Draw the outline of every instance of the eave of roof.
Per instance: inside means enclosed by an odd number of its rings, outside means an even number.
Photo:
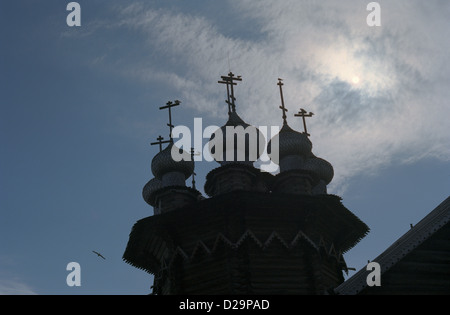
[[[180,222],[184,222],[183,226],[196,225],[213,228],[210,224],[217,224],[217,232],[221,232],[223,222],[228,222],[224,218],[234,216],[252,218],[257,218],[257,221],[244,229],[251,229],[262,242],[268,237],[266,228],[270,226],[270,232],[284,233],[283,230],[272,229],[272,222],[281,220],[290,226],[294,221],[303,222],[308,215],[311,220],[320,220],[323,228],[330,234],[334,244],[342,254],[351,248],[368,233],[369,228],[352,213],[342,205],[340,197],[332,195],[308,196],[299,196],[284,194],[271,194],[252,192],[231,192],[231,193],[200,201],[192,205],[167,213],[142,219],[135,224],[130,234],[130,239],[123,257],[126,262],[148,271],[153,268],[147,267],[157,265],[158,261],[148,253],[147,247],[152,247],[155,239],[162,236],[161,240],[166,239],[165,234],[174,229],[180,229]],[[289,242],[299,230],[289,232],[291,228],[289,228],[288,235],[284,235],[284,241]],[[264,223],[262,230],[258,228],[259,223]],[[231,240],[236,242],[235,234]],[[307,232],[308,236],[314,237]],[[199,240],[204,240],[199,236]]]

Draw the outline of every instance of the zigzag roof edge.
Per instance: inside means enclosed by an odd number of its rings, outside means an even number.
[[[289,249],[289,246],[285,241],[276,231],[272,231],[272,232],[264,243],[263,245],[264,250],[266,248],[272,243],[273,239],[277,238],[282,244],[285,248]]]
[[[172,262],[178,254],[184,259],[189,261],[192,260],[201,247],[208,255],[214,253],[217,249],[219,242],[221,241],[225,244],[231,248],[235,250],[239,248],[242,243],[248,238],[252,239],[263,251],[268,248],[274,239],[278,239],[286,249],[291,249],[297,244],[300,239],[303,239],[316,250],[320,249],[302,230],[298,231],[296,235],[291,242],[287,242],[277,231],[273,231],[268,237],[265,242],[261,242],[251,230],[247,229],[235,243],[230,240],[223,234],[219,232],[216,237],[212,248],[208,247],[202,240],[198,240],[195,245],[195,246],[190,255],[178,245],[173,255]]]

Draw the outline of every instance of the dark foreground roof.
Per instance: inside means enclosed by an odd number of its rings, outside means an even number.
[[[335,293],[344,295],[365,294],[450,294],[450,197],[449,197],[377,257],[373,261],[379,263],[381,268],[381,286],[368,287],[366,279],[370,272],[365,267],[335,289]]]

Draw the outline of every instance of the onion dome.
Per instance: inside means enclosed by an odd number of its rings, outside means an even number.
[[[226,124],[213,133],[210,139],[209,146],[211,154],[216,161],[222,165],[233,162],[247,164],[253,164],[260,156],[263,152],[265,141],[264,135],[255,127],[244,122],[235,111],[229,112],[229,118]]]
[[[184,175],[184,180],[190,177],[194,171],[194,162],[191,158],[190,154],[186,153],[185,151],[178,148],[171,142],[167,147],[156,155],[153,159],[151,165],[152,173],[157,179],[162,180],[164,175],[168,173],[180,173]]]
[[[154,206],[155,206],[155,202],[154,193],[164,187],[163,186],[162,181],[156,178],[152,178],[144,187],[142,193],[143,198],[149,205]]]
[[[327,186],[330,183],[334,176],[334,170],[331,164],[327,161],[321,158],[312,155],[312,157],[306,160],[305,165],[304,163],[303,169],[311,171],[317,175],[320,179],[324,181]]]
[[[279,164],[280,160],[288,156],[295,156],[306,157],[310,155],[312,148],[312,144],[308,137],[305,133],[301,133],[294,130],[287,124],[284,124],[279,133],[270,140],[268,144],[268,149],[269,155],[274,163]],[[277,154],[275,145],[278,141],[278,154]]]

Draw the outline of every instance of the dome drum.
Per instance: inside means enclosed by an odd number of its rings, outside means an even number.
[[[275,193],[284,193],[302,195],[312,195],[312,190],[314,186],[316,186],[319,180],[312,172],[300,170],[293,170],[289,172],[283,172],[276,175],[273,183],[272,190]]]
[[[326,183],[322,180],[320,180],[318,184],[312,188],[312,194],[315,195],[326,195],[327,193],[327,187]]]
[[[159,191],[155,199],[157,206],[155,209],[155,214],[160,214],[167,213],[194,203],[198,200],[199,192],[186,187],[178,187],[174,186],[173,188],[169,188]]]
[[[214,170],[209,173],[204,187],[205,193],[209,196],[214,196],[238,190],[253,191],[257,189],[255,185],[258,177],[259,171],[252,167],[244,164],[230,163]]]

